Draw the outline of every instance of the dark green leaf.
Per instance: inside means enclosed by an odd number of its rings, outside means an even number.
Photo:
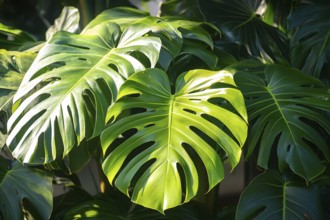
[[[228,1],[222,0],[218,1],[208,0],[198,0],[202,11],[207,21],[215,24],[230,41],[244,45],[250,54],[261,59],[261,60],[273,62],[282,62],[287,63],[288,57],[288,48],[286,36],[276,28],[264,22],[258,10],[260,5],[260,1],[250,0],[236,0]]]
[[[317,186],[313,185],[306,186],[298,181],[291,178],[283,177],[277,173],[272,171],[268,171],[253,179],[247,188],[243,191],[237,209],[236,219],[239,220],[253,219],[258,220],[265,220],[263,219],[272,220],[301,220],[314,219],[320,220],[324,219],[324,215],[320,195]]]
[[[162,3],[161,8],[161,16],[178,16],[183,17],[189,20],[200,21],[205,21],[205,19],[202,13],[201,13],[199,5],[198,0],[169,0]]]
[[[84,190],[80,188],[76,187],[74,187],[71,189],[66,193],[62,195],[58,196],[54,198],[54,204],[52,213],[51,220],[63,220],[67,212],[74,207],[78,206],[83,203],[87,201],[92,199],[93,197]]]
[[[330,84],[330,22],[330,6],[328,3],[324,4],[310,4],[298,6],[292,13],[289,18],[290,29],[294,32],[290,42],[292,50],[291,57],[292,65],[300,69],[307,74],[314,76],[329,84]]]
[[[117,192],[107,193],[98,195],[95,199],[90,200],[80,204],[68,211],[65,216],[66,220],[84,219],[88,220],[95,219],[119,220],[117,219],[126,220],[188,220],[186,219],[192,220],[211,219],[205,207],[200,204],[196,202],[191,202],[167,211],[166,211],[164,216],[158,212],[133,204],[125,197]]]
[[[27,209],[29,205],[23,206],[27,204],[31,205],[42,219],[49,219],[52,209],[52,178],[47,172],[37,169],[23,166],[16,162],[15,162],[11,168],[11,161],[7,161],[0,157],[0,215],[1,219],[23,219],[23,208]]]
[[[330,92],[324,87],[320,81],[315,78],[306,75],[294,69],[278,65],[266,65],[255,63],[250,61],[233,66],[234,69],[241,69],[236,73],[235,78],[245,97],[249,118],[250,125],[249,134],[247,142],[248,150],[248,157],[257,148],[259,152],[258,157],[258,165],[266,169],[270,163],[271,153],[274,147],[273,152],[277,152],[279,167],[283,171],[289,166],[294,172],[309,181],[322,173],[326,169],[321,160],[324,158],[329,161],[330,159],[330,151],[327,142],[330,132],[330,120],[323,114],[330,111]]]

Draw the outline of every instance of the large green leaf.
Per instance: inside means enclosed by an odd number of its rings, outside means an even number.
[[[37,212],[40,219],[49,219],[52,208],[52,178],[47,172],[37,169],[23,166],[16,162],[11,168],[11,161],[7,161],[0,157],[0,219],[23,219],[23,208],[26,209],[31,205]]]
[[[35,58],[37,54],[26,52],[11,52],[4,50],[0,50],[0,133],[1,131],[0,138],[0,150],[4,146],[6,141],[7,127],[7,121],[10,115],[11,115],[12,99],[16,92],[22,80],[25,73],[28,69]]]
[[[293,66],[299,68],[304,72],[313,76],[317,77],[330,84],[330,43],[330,6],[327,2],[323,4],[307,4],[298,6],[291,14],[289,18],[289,26],[293,33],[290,44],[292,49],[291,58]]]
[[[264,168],[268,168],[272,150],[277,151],[279,167],[283,171],[289,166],[294,172],[309,181],[319,175],[324,171],[325,167],[322,163],[322,159],[330,160],[330,152],[327,141],[330,133],[330,121],[324,114],[330,111],[330,92],[324,87],[320,81],[315,78],[305,75],[297,70],[278,65],[266,65],[250,62],[240,63],[233,67],[237,72],[235,78],[239,87],[245,96],[250,125],[247,143],[249,157],[256,148],[259,150],[258,159],[258,165]]]
[[[81,35],[72,34],[67,32],[57,32],[40,51],[36,59],[25,76],[19,89],[14,98],[15,106],[13,114],[7,123],[10,130],[7,142],[8,147],[15,158],[26,163],[47,163],[64,156],[75,146],[83,140],[99,135],[105,124],[104,120],[107,109],[117,94],[117,90],[126,78],[133,73],[155,65],[157,61],[161,43],[158,38],[140,35],[136,26],[129,27],[122,33],[118,25],[112,23],[104,22]],[[142,62],[135,58],[132,52],[141,53],[148,62]]]
[[[130,195],[130,189],[134,188],[131,197],[134,202],[161,212],[169,208],[177,206],[192,199],[196,194],[200,185],[206,182],[208,183],[207,190],[213,187],[224,178],[223,164],[217,151],[224,151],[232,168],[236,166],[240,158],[242,146],[245,140],[247,131],[245,106],[241,92],[236,88],[231,73],[224,71],[192,70],[179,76],[176,82],[175,93],[171,93],[170,83],[165,72],[158,69],[149,69],[133,75],[124,83],[118,95],[118,100],[108,109],[107,120],[111,119],[111,124],[101,135],[101,142],[104,152],[108,154],[103,164],[103,169],[111,184],[115,184],[123,193]],[[122,143],[117,143],[121,136],[133,130],[132,134]],[[136,114],[132,114],[121,118],[120,115],[128,110],[133,110],[139,108]]]
[[[233,42],[238,43],[245,46],[250,54],[263,60],[273,62],[287,62],[288,56],[288,49],[287,40],[284,34],[277,28],[271,26],[262,20],[262,13],[259,12],[261,0],[234,0],[230,1],[226,0],[221,0],[217,1],[211,0],[198,0],[202,11],[207,21],[215,24],[225,35],[229,39]]]
[[[314,185],[307,186],[292,178],[285,177],[273,171],[268,171],[258,176],[250,182],[249,186],[243,191],[237,208],[236,219],[241,220],[251,219],[260,220],[268,219],[269,220],[297,220],[316,219],[320,220],[324,219],[324,213],[323,213],[321,200],[318,188]]]

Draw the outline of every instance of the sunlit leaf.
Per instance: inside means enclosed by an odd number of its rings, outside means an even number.
[[[134,188],[131,197],[133,201],[139,204],[162,212],[167,209],[174,207],[190,200],[195,196],[200,186],[206,181],[208,191],[223,179],[224,175],[223,165],[218,151],[224,152],[232,169],[235,167],[240,159],[241,149],[246,137],[247,130],[245,109],[242,94],[235,86],[232,75],[228,72],[224,71],[192,70],[179,76],[175,86],[175,93],[171,93],[170,83],[165,72],[158,69],[149,69],[133,75],[124,83],[118,95],[118,100],[109,109],[106,119],[111,120],[111,125],[101,134],[101,141],[104,153],[110,152],[103,164],[103,169],[110,182],[118,187],[124,193],[130,196],[130,189]],[[130,109],[134,112],[134,108],[143,109],[121,119],[120,115]],[[129,131],[133,132],[125,141],[118,144],[116,140]],[[205,171],[205,180],[201,176]]]
[[[83,140],[99,135],[105,124],[104,120],[107,108],[116,96],[118,88],[128,76],[147,67],[156,65],[161,45],[159,38],[139,35],[134,26],[128,28],[122,33],[118,25],[111,23],[102,23],[83,35],[72,34],[67,32],[57,32],[40,51],[35,61],[25,76],[19,89],[14,98],[15,105],[14,112],[8,122],[9,132],[7,144],[14,157],[26,163],[48,163],[69,153],[74,146],[78,145]],[[132,51],[140,52],[149,62],[143,63],[133,56]]]

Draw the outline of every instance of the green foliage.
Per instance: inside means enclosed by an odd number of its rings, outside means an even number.
[[[125,7],[112,7],[131,5],[129,1],[68,0],[56,1],[35,0],[35,9],[25,2],[27,12],[12,19],[5,10],[15,8],[15,2],[0,1],[0,149],[0,219],[55,219],[193,219],[232,218],[236,214],[236,219],[327,219],[329,215],[329,188],[330,153],[329,26],[329,7],[326,0],[303,1],[281,0],[202,0],[167,1],[161,3],[158,17],[152,16],[146,11]],[[239,203],[223,209],[221,213],[211,213],[194,200],[206,201],[204,194],[217,186],[224,177],[224,162],[233,170],[241,158],[243,152],[249,168],[257,166],[265,172],[258,176],[245,169],[247,177],[252,180],[241,195]],[[54,173],[53,184],[58,184],[58,175],[75,179],[77,173],[85,167],[93,157],[97,164],[102,192],[93,197],[84,191],[78,181],[70,181],[70,191],[55,198],[52,212],[51,173]],[[43,22],[38,31],[27,28],[32,21]],[[144,5],[149,0],[143,0],[133,5]],[[66,5],[60,14],[59,4]],[[38,168],[29,166],[38,163]]]

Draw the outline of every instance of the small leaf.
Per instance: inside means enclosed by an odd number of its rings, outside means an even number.
[[[247,130],[245,109],[242,95],[235,85],[232,75],[225,71],[194,70],[180,75],[176,82],[175,93],[171,94],[170,82],[165,72],[158,69],[150,69],[132,75],[123,85],[119,93],[118,100],[109,108],[107,119],[115,120],[101,135],[101,142],[104,153],[110,151],[103,164],[103,169],[111,184],[115,184],[123,193],[130,195],[129,189],[133,187],[132,201],[144,206],[163,212],[165,210],[179,205],[183,202],[187,202],[195,196],[201,183],[206,181],[209,190],[222,180],[224,176],[223,164],[217,151],[224,151],[232,168],[236,166],[240,158],[241,148],[245,141]],[[116,140],[123,134],[133,130],[135,132],[120,144],[116,144]],[[137,113],[120,118],[120,114],[129,110],[134,111],[135,108],[143,108]],[[202,179],[200,175],[206,170],[206,179]],[[202,165],[198,166],[197,159]]]
[[[46,40],[49,40],[53,34],[61,30],[67,31],[71,33],[77,33],[79,30],[79,18],[80,18],[78,9],[71,6],[66,6],[68,7],[64,7],[60,15],[56,20],[55,18],[54,24],[50,27],[49,28],[46,33]]]
[[[296,220],[316,219],[320,220],[324,219],[321,200],[318,188],[314,184],[307,186],[293,179],[283,177],[276,172],[272,171],[267,171],[253,179],[241,195],[237,209],[236,218],[238,220],[252,219],[287,220],[298,219]]]
[[[24,200],[28,201],[38,213],[42,219],[49,219],[52,209],[52,178],[50,174],[42,170],[23,166],[16,162],[11,169],[11,162],[0,157],[0,216],[4,219],[23,219],[23,210],[22,203],[24,206]]]

